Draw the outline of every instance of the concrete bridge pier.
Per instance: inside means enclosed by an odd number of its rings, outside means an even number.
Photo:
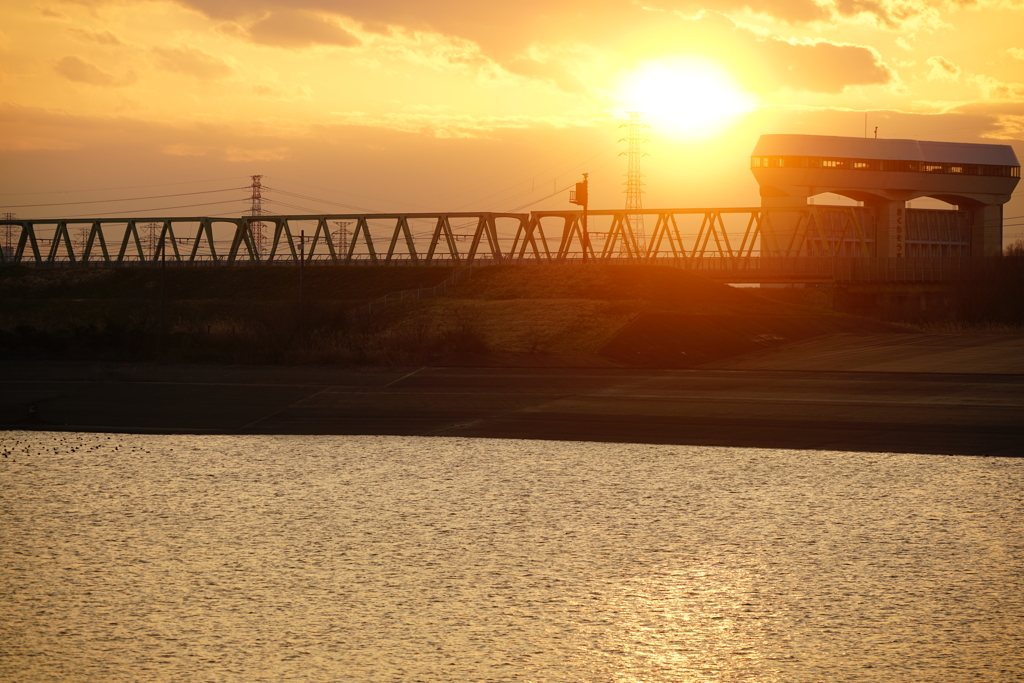
[[[969,211],[971,218],[971,254],[975,256],[996,256],[1002,252],[1003,232],[1003,203],[973,203],[966,205],[958,205],[958,209]]]
[[[903,257],[907,256],[906,239],[907,232],[906,217],[906,202],[902,200],[873,199],[865,201],[865,205],[872,208],[875,216],[875,257]]]

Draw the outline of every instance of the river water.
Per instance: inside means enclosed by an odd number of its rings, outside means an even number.
[[[1024,672],[1024,459],[981,458],[457,438],[131,435],[7,432],[0,437],[0,680],[81,682],[230,681],[1021,681]]]

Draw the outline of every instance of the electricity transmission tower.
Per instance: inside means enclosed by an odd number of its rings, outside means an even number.
[[[333,221],[338,228],[334,234],[337,239],[338,248],[340,252],[347,254],[349,243],[350,234],[348,226],[351,224],[351,221]]]
[[[161,223],[154,222],[150,222],[145,225],[147,244],[147,249],[151,258],[155,258],[159,239],[158,236],[158,232],[162,227]]]
[[[262,175],[252,175],[251,194],[251,201],[250,216],[259,216],[263,215],[262,202],[262,187],[261,183]],[[250,224],[256,245],[257,254],[263,255],[264,251],[264,223],[261,221],[254,221]]]
[[[78,227],[76,233],[75,243],[79,250],[83,253],[87,242],[89,232],[89,228],[84,225]]]
[[[642,150],[641,145],[649,141],[642,138],[642,129],[650,127],[640,122],[640,112],[632,111],[628,113],[630,118],[629,122],[619,126],[627,129],[627,137],[620,139],[620,142],[627,142],[627,151],[619,154],[627,156],[628,162],[625,187],[626,201],[625,210],[642,210],[643,175],[640,169],[640,161],[643,156],[649,156]],[[628,218],[640,250],[646,250],[646,238],[643,214],[630,214]]]
[[[13,252],[14,244],[14,226],[9,224],[4,226],[4,253],[8,259]],[[0,217],[5,220],[13,220],[16,218],[16,214],[11,212],[4,212]]]

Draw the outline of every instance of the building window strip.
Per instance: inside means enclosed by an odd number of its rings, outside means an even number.
[[[941,162],[924,162],[913,160],[889,160],[791,156],[753,156],[751,160],[751,168],[821,168],[841,170],[899,172],[917,172],[939,174],[1020,178],[1021,166],[978,165]]]

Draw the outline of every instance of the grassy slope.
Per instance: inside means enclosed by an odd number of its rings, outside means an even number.
[[[265,362],[333,362],[347,364],[411,364],[434,362],[446,356],[484,351],[512,353],[595,355],[614,341],[621,348],[616,358],[631,357],[631,347],[667,345],[669,354],[695,330],[709,330],[698,341],[706,347],[738,348],[736,340],[778,329],[798,329],[800,335],[828,333],[830,319],[837,323],[836,332],[858,327],[857,319],[758,296],[756,290],[733,288],[672,267],[578,265],[574,266],[506,266],[485,268],[442,297],[392,306],[371,317],[346,314],[358,304],[396,290],[433,286],[450,275],[451,269],[400,267],[313,267],[305,269],[306,317],[300,328],[297,312],[298,272],[294,266],[250,268],[168,268],[165,274],[167,328],[162,352],[156,350],[160,271],[156,269],[0,269],[0,334],[6,334],[6,346],[24,351],[44,346],[48,353]],[[811,319],[817,321],[809,333],[806,325],[770,326],[773,319]]]
[[[723,349],[747,349],[737,338],[748,336],[780,341],[842,331],[879,331],[879,325],[862,319],[834,314],[821,308],[793,304],[758,295],[755,289],[730,287],[681,270],[667,267],[590,265],[584,266],[505,266],[484,269],[440,299],[418,303],[405,310],[395,326],[424,325],[426,321],[467,320],[489,350],[510,353],[598,354],[614,340],[627,344],[678,343],[682,326],[696,343],[693,330],[704,327],[709,331],[698,343],[711,348],[720,343]]]
[[[33,268],[16,266],[0,268],[0,299],[149,300],[159,296],[161,268]],[[168,267],[163,274],[168,298],[176,300],[263,301],[290,301],[299,298],[299,269],[295,266],[253,267],[205,267]],[[303,273],[305,292],[312,299],[359,302],[375,298],[396,290],[434,286],[451,275],[453,269],[428,267],[362,267],[317,266],[305,268]]]

